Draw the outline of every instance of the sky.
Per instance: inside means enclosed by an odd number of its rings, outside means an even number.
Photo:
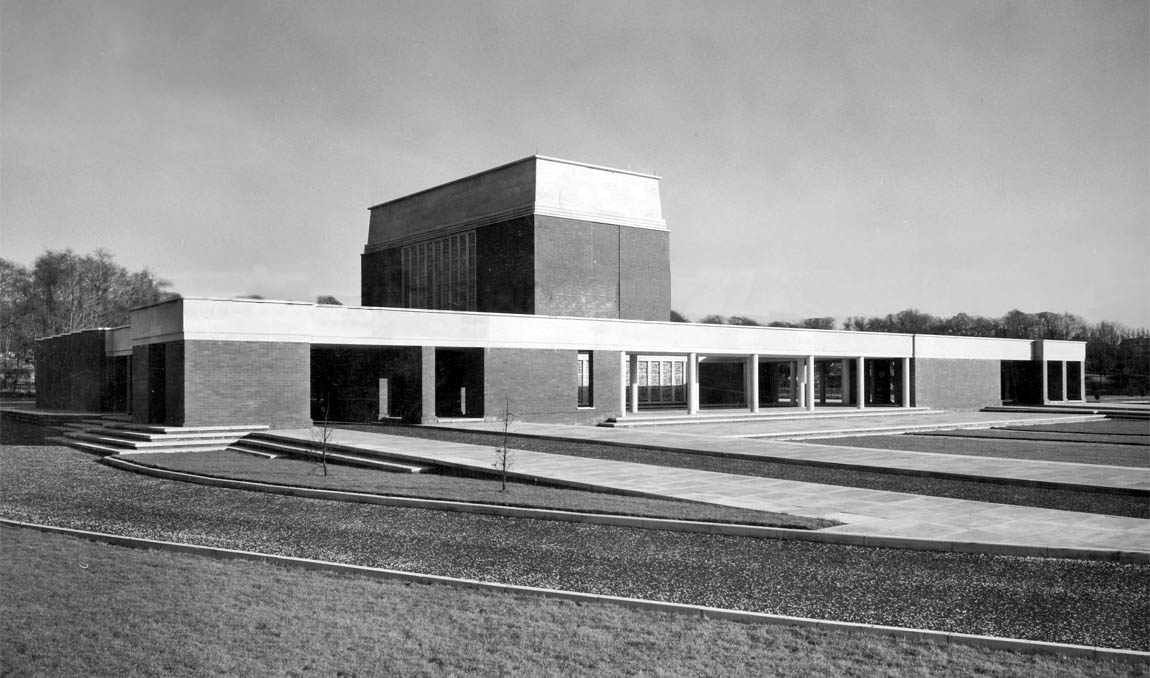
[[[0,256],[28,266],[46,249],[107,250],[128,269],[150,268],[185,296],[257,295],[308,301],[322,294],[359,304],[359,263],[372,205],[533,154],[658,174],[671,243],[672,306],[686,315],[746,315],[763,320],[888,314],[912,307],[937,315],[1053,311],[1150,327],[1150,1],[1129,1],[839,0],[492,2],[455,0],[286,2],[267,0],[0,0]]]

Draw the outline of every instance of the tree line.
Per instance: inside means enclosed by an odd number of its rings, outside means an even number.
[[[907,309],[896,313],[883,316],[851,316],[841,323],[841,329],[855,331],[1028,339],[1033,340],[1069,340],[1086,342],[1086,368],[1093,392],[1144,395],[1150,390],[1150,332],[1145,328],[1131,328],[1118,323],[1106,321],[1091,324],[1075,314],[1050,312],[1027,313],[1016,309],[998,318],[959,313],[949,317],[940,317],[914,309]],[[698,319],[698,323],[816,329],[836,329],[836,319],[832,317],[812,317],[793,322],[772,322],[764,324],[745,316],[708,315]],[[692,322],[678,311],[671,311],[671,320],[677,322]]]
[[[158,277],[147,268],[131,271],[116,263],[112,255],[101,249],[86,255],[78,255],[70,249],[45,251],[29,268],[6,259],[0,259],[0,381],[0,390],[10,392],[30,381],[33,364],[35,339],[89,328],[121,326],[128,323],[131,308],[161,301],[175,296],[169,289],[171,283]]]

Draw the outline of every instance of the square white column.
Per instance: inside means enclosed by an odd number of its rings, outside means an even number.
[[[866,406],[866,383],[865,358],[860,357],[856,359],[857,371],[855,387],[856,393],[857,407],[863,410]]]
[[[689,353],[687,363],[687,383],[688,413],[693,415],[699,412],[698,364],[698,355],[695,353]]]
[[[1069,401],[1069,397],[1067,385],[1067,361],[1061,361],[1061,373],[1062,389],[1061,391],[1062,401],[1066,402]]]
[[[756,413],[760,411],[759,390],[759,354],[752,354],[748,360],[748,370],[749,374],[748,385],[748,402],[751,413]]]
[[[1079,392],[1081,395],[1081,401],[1086,403],[1086,362],[1079,362]]]
[[[911,362],[910,358],[901,358],[901,381],[902,407],[911,407]]]
[[[815,356],[811,355],[806,357],[804,362],[805,380],[806,381],[804,390],[805,392],[806,408],[810,411],[814,411],[816,404],[816,399],[815,386],[816,382],[815,371]]]
[[[620,352],[620,360],[619,364],[620,376],[620,387],[619,394],[620,416],[624,416],[628,413],[627,398],[630,387],[628,373],[628,354],[625,352]]]
[[[639,392],[638,375],[638,354],[630,354],[630,361],[631,379],[630,381],[631,413],[636,414],[639,412],[639,403],[638,396]]]
[[[849,402],[849,395],[851,392],[851,384],[849,367],[850,365],[850,360],[844,358],[841,362],[841,404],[846,407]]]
[[[1049,373],[1047,360],[1040,361],[1041,373],[1042,396],[1041,400],[1043,404],[1048,404],[1051,402],[1049,398]]]

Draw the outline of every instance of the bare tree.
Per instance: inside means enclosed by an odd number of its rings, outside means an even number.
[[[503,433],[502,446],[496,449],[496,460],[493,467],[500,472],[501,478],[501,492],[507,492],[507,480],[508,472],[514,462],[514,452],[508,449],[509,432],[509,428],[513,418],[510,406],[509,396],[505,401],[504,407],[501,416],[503,424]]]
[[[320,410],[322,417],[317,428],[314,421],[311,431],[312,441],[318,445],[320,449],[320,453],[322,473],[325,478],[328,474],[328,468],[327,461],[329,444],[332,438],[334,432],[330,425],[329,417],[328,396],[326,392],[320,402]]]

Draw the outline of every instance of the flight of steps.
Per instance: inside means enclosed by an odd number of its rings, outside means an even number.
[[[61,435],[48,440],[83,451],[103,456],[121,454],[222,451],[242,437],[253,432],[267,430],[267,425],[229,426],[174,427],[145,425],[102,419],[94,419],[60,425]]]
[[[287,456],[315,461],[322,459],[322,444],[319,440],[313,441],[300,441],[277,436],[273,433],[254,432],[238,440],[226,448],[231,451],[271,458]],[[328,443],[327,458],[329,462],[371,468],[384,471],[402,473],[419,473],[427,471],[429,467],[416,465],[400,461],[380,458],[374,453],[348,446]]]

